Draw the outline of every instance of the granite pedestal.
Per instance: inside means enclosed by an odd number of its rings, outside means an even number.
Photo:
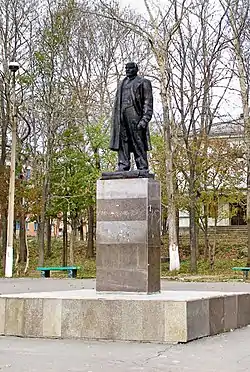
[[[123,178],[107,179],[99,180],[97,186],[97,273],[96,290],[83,290],[14,294],[0,296],[0,335],[9,335],[25,337],[45,337],[135,341],[168,343],[185,342],[198,338],[224,332],[250,324],[250,293],[236,293],[189,291],[160,291],[160,184],[152,178],[141,177],[140,171],[138,178],[132,178],[130,173]]]
[[[97,182],[97,219],[96,242],[96,257],[97,273],[96,290],[99,292],[130,292],[153,293],[160,291],[160,253],[161,199],[159,182],[151,178],[127,178],[123,179],[102,179]]]
[[[14,294],[0,296],[0,335],[9,335],[25,337],[73,338],[82,339],[111,340],[135,341],[167,343],[185,342],[202,337],[212,335],[244,326],[250,323],[250,294],[244,293],[207,292],[195,291],[163,291],[158,294],[99,294],[94,290],[76,290],[72,291]]]

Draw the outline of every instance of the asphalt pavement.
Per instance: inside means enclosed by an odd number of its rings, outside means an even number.
[[[187,344],[170,345],[114,342],[101,342],[70,340],[26,339],[7,337],[0,337],[0,371],[13,372],[68,372],[125,372],[132,371],[155,372],[237,372],[250,371],[250,351],[248,341],[250,337],[250,327],[247,328],[228,333],[191,342]]]
[[[250,337],[250,326],[246,328],[223,334],[194,341],[187,344],[170,345],[164,344],[136,343],[92,341],[51,339],[26,339],[11,337],[0,337],[0,371],[17,372],[45,372],[49,371],[58,372],[98,372],[102,371],[109,372],[115,371],[120,372],[136,371],[151,372],[237,372],[250,371],[250,349],[248,344]],[[87,288],[95,288],[95,279],[32,279],[28,278],[14,279],[2,279],[0,281],[0,294],[14,293],[48,291],[73,290]],[[188,290],[211,291],[250,292],[250,283],[241,283],[237,282],[227,283],[189,283],[171,282],[162,280],[162,290],[174,290],[183,291]]]
[[[95,279],[64,279],[42,278],[0,278],[0,294],[17,293],[36,292],[77,290],[78,289],[95,289]],[[238,282],[220,282],[216,283],[190,282],[178,282],[166,280],[161,280],[161,289],[166,290],[191,291],[195,290],[200,291],[212,291],[235,292],[250,292],[250,283]]]

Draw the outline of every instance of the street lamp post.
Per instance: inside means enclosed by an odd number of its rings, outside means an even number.
[[[9,187],[8,210],[7,233],[7,246],[6,250],[5,271],[5,277],[12,277],[13,271],[13,245],[14,223],[14,206],[15,184],[15,173],[16,153],[17,131],[17,120],[16,105],[15,82],[15,74],[19,68],[19,64],[16,62],[9,62],[9,69],[12,73],[13,77],[12,78],[12,136],[11,155],[10,176]]]

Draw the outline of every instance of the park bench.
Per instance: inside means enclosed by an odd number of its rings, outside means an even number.
[[[77,276],[77,270],[81,268],[80,267],[74,266],[68,266],[64,267],[37,267],[36,271],[41,271],[41,276],[47,278],[51,277],[50,276],[50,272],[53,271],[67,271],[68,273],[68,277],[71,278],[76,278]]]
[[[248,278],[248,274],[250,270],[250,267],[233,267],[232,270],[237,271],[242,271],[244,279],[247,279]]]

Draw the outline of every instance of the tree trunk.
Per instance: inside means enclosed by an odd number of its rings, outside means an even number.
[[[77,227],[76,218],[74,217],[71,218],[72,223],[72,227],[70,237],[69,257],[70,265],[74,265],[74,250],[76,241],[77,231]]]
[[[86,240],[84,238],[84,228],[83,223],[84,225],[83,219],[81,219],[80,230],[80,240],[82,241]]]
[[[28,270],[29,266],[29,247],[27,237],[27,233],[25,237],[26,239],[26,254],[27,252],[26,257],[26,263],[24,271],[24,274],[26,274]]]
[[[72,267],[74,263],[74,250],[75,240],[75,236],[73,228],[72,229],[70,235],[69,253],[69,262]]]
[[[87,258],[91,258],[94,257],[94,210],[93,206],[89,206],[88,211],[88,224],[87,243]]]
[[[176,228],[176,218],[175,195],[176,185],[174,177],[173,151],[172,144],[172,133],[170,120],[169,116],[168,97],[168,93],[165,88],[168,86],[167,79],[165,79],[165,85],[163,80],[162,83],[163,85],[161,89],[162,101],[163,108],[164,128],[164,145],[165,165],[166,173],[165,175],[166,187],[168,198],[168,203],[169,243],[169,256],[170,260],[169,269],[171,271],[180,269],[180,265],[178,243]]]
[[[23,211],[21,212],[20,221],[20,228],[19,235],[20,259],[20,263],[22,263],[26,262],[27,251],[26,242],[26,224],[25,215]]]
[[[51,257],[51,242],[52,244],[51,237],[51,220],[49,217],[47,220],[47,226],[46,230],[47,236],[47,256],[48,258]]]
[[[193,273],[197,272],[197,251],[196,253],[197,247],[197,242],[196,223],[195,202],[192,200],[190,200],[190,229],[189,227],[190,233],[190,250],[191,256],[190,269]]]
[[[196,221],[195,227],[196,225],[196,257],[197,261],[199,260],[200,256],[199,243],[199,239],[200,229],[199,225],[197,221],[197,212],[196,214],[196,219],[195,223]]]
[[[38,246],[39,246],[40,234],[40,217],[38,214],[37,219],[37,225],[36,238]]]
[[[248,65],[248,61],[244,60],[244,53],[243,49],[241,42],[241,31],[238,27],[243,18],[242,18],[238,24],[238,15],[233,6],[239,6],[238,2],[232,2],[231,6],[229,8],[229,19],[232,30],[233,36],[232,41],[233,39],[234,50],[237,62],[237,73],[239,80],[240,88],[241,100],[243,111],[243,115],[245,136],[246,152],[247,174],[247,210],[246,215],[248,235],[248,253],[247,266],[250,266],[250,126],[249,103],[249,71],[247,70],[245,65]],[[245,11],[249,12],[248,7]],[[247,12],[246,14],[247,18],[248,16]]]
[[[2,218],[0,214],[0,239],[2,239]],[[2,246],[0,243],[0,262],[1,262],[3,255]],[[1,263],[0,265],[0,270],[1,268]]]
[[[168,220],[167,216],[163,216],[162,225],[162,234],[164,237],[167,233],[167,224]]]
[[[180,209],[176,208],[176,227],[177,243],[179,248],[179,236],[180,232],[179,219],[179,210]]]
[[[247,266],[250,267],[250,155],[247,160],[247,197],[247,223],[248,241],[248,251]],[[250,138],[249,141],[250,143]]]
[[[166,162],[166,177],[168,196],[168,211],[169,233],[169,256],[170,260],[169,269],[171,271],[175,270],[179,270],[180,266],[179,256],[178,243],[176,227],[176,212],[174,196],[173,177],[173,163],[172,154],[168,154],[170,155]]]
[[[5,85],[3,79],[0,75],[0,104],[1,108],[0,111],[1,122],[0,126],[1,126],[1,145],[0,168],[0,178],[4,177],[6,171],[5,167],[6,157],[7,133],[8,124],[10,121],[10,111],[9,88],[9,83],[7,80]],[[2,235],[1,233],[2,247],[2,255],[0,254],[1,260],[2,258],[3,271],[5,267],[5,261],[7,242],[7,206],[5,207],[3,206],[0,211],[1,215],[1,229]],[[6,97],[8,99],[5,101]]]
[[[204,209],[204,245],[205,243],[204,252],[204,259],[206,262],[208,258],[209,246],[208,228],[208,207],[206,203],[205,202]]]
[[[7,116],[10,112],[9,103],[8,99],[7,102],[6,112],[5,113],[5,99],[3,79],[2,79],[0,75],[0,100],[1,108],[0,112],[1,116],[1,150],[0,165],[4,166],[5,165],[6,155],[7,133],[7,128],[8,124],[6,118],[6,114],[7,111]],[[6,93],[8,93],[9,89],[6,85],[7,91]]]
[[[44,237],[45,231],[45,219],[43,214],[42,214],[40,222],[38,222],[38,228],[39,232],[38,237],[39,254],[38,265],[42,267],[44,264],[44,245],[45,241]]]
[[[39,228],[39,243],[38,241],[39,247],[39,266],[43,266],[44,265],[44,261],[45,241],[45,232],[46,216],[47,202],[48,198],[49,184],[48,176],[46,174],[45,176],[42,194],[42,204]]]
[[[5,259],[6,255],[7,239],[7,215],[6,211],[7,210],[3,211],[1,218],[2,230],[2,258],[3,270],[5,267]]]
[[[17,240],[17,221],[15,217],[13,223],[14,223],[13,230],[14,239]],[[19,232],[20,230],[20,225],[19,227]]]
[[[210,246],[209,253],[209,255],[210,269],[213,270],[215,261],[216,244],[217,242],[217,225],[218,221],[217,217],[215,217],[214,228],[213,244],[211,248]]]
[[[67,223],[67,212],[64,212],[63,215],[63,266],[67,266],[67,254],[68,240]]]
[[[197,234],[196,213],[196,194],[194,178],[195,178],[194,167],[190,166],[190,170],[189,191],[190,207],[189,216],[190,214],[189,220],[190,242],[190,249],[191,257],[190,268],[191,272],[196,273],[197,271]]]

